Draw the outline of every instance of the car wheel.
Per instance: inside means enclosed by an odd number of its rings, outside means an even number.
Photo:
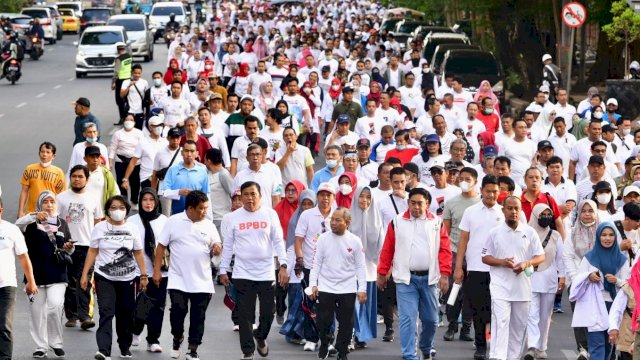
[[[76,71],[76,78],[80,79],[81,78],[85,75],[81,72]]]
[[[143,61],[146,62],[150,62],[150,55],[146,55],[143,57]]]
[[[153,61],[154,57],[154,55],[153,46],[151,52],[150,50],[149,60],[152,61]]]
[[[60,28],[57,32],[57,35],[56,39],[58,40],[62,40],[63,36],[63,32]]]

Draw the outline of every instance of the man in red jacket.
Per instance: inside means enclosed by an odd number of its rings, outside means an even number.
[[[423,359],[431,359],[431,349],[438,322],[438,312],[439,306],[436,285],[445,294],[449,288],[448,278],[451,274],[452,258],[449,238],[440,218],[428,211],[432,198],[426,189],[414,188],[409,193],[409,208],[405,213],[397,215],[389,225],[380,256],[378,268],[378,287],[384,291],[388,277],[392,270],[396,288],[399,316],[401,347],[404,360],[419,360],[416,350],[416,322],[418,315],[422,323],[419,344]]]

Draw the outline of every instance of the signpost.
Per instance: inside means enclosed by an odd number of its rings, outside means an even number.
[[[569,57],[567,78],[566,85],[566,90],[570,95],[572,66],[574,54],[575,30],[580,27],[585,23],[587,15],[586,8],[581,3],[575,2],[571,2],[563,6],[561,15],[563,23],[568,27],[571,28]],[[584,52],[584,49],[580,50]]]

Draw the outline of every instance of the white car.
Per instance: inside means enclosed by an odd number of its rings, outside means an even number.
[[[149,29],[148,21],[146,15],[134,14],[125,14],[123,15],[114,15],[109,18],[107,25],[123,26],[125,28],[128,39],[132,41],[131,48],[131,55],[137,57],[143,57],[146,62],[153,60],[154,47],[153,40],[153,31]]]
[[[76,77],[80,78],[92,73],[113,73],[115,60],[118,55],[116,45],[119,42],[124,42],[129,47],[130,43],[125,30],[123,26],[97,26],[87,28],[82,34],[79,42],[74,42],[78,47],[75,61],[76,65]]]
[[[59,10],[62,9],[72,9],[77,16],[80,17],[82,16],[83,6],[83,2],[81,1],[66,1],[64,2],[59,2],[55,5],[57,5]]]
[[[45,38],[48,42],[52,44],[56,42],[58,37],[57,30],[56,20],[48,7],[31,7],[22,9],[21,13],[25,15],[31,16],[33,18],[38,18],[41,25],[43,29]]]
[[[153,5],[149,17],[150,26],[156,30],[154,40],[161,38],[164,34],[165,25],[170,21],[170,15],[175,14],[175,21],[182,25],[191,25],[191,20],[187,15],[184,5],[180,2],[158,2]]]

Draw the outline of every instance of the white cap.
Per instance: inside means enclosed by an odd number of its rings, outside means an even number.
[[[541,113],[543,109],[541,106],[535,103],[532,103],[524,110],[529,111],[536,113]]]
[[[616,106],[618,106],[618,103],[616,99],[614,98],[609,98],[606,102],[607,107],[608,105],[612,104]]]
[[[155,126],[163,124],[164,122],[162,118],[158,116],[153,116],[149,118],[148,123],[151,126]]]
[[[316,192],[316,193],[320,193],[322,191],[326,191],[334,195],[336,194],[336,190],[335,189],[330,183],[326,182],[319,184],[317,191]]]
[[[634,60],[634,61],[631,62],[629,68],[631,69],[640,70],[640,64],[639,62]]]
[[[117,48],[120,47],[126,47],[126,44],[123,42],[116,42],[115,44]]]
[[[539,88],[539,91],[545,92],[549,92],[550,91],[549,86],[545,85],[541,85]]]
[[[549,54],[544,54],[542,57],[542,62],[545,62],[547,60],[551,60],[552,58],[553,57]]]
[[[405,121],[404,122],[404,129],[407,130],[413,129],[416,128],[415,123],[413,121],[407,120]]]
[[[629,185],[625,187],[623,191],[623,197],[627,196],[631,193],[634,192],[640,195],[640,188],[634,185]]]
[[[251,100],[249,101],[254,102],[254,98],[250,95],[248,94],[246,94],[241,98],[240,103],[241,103],[246,100]]]

